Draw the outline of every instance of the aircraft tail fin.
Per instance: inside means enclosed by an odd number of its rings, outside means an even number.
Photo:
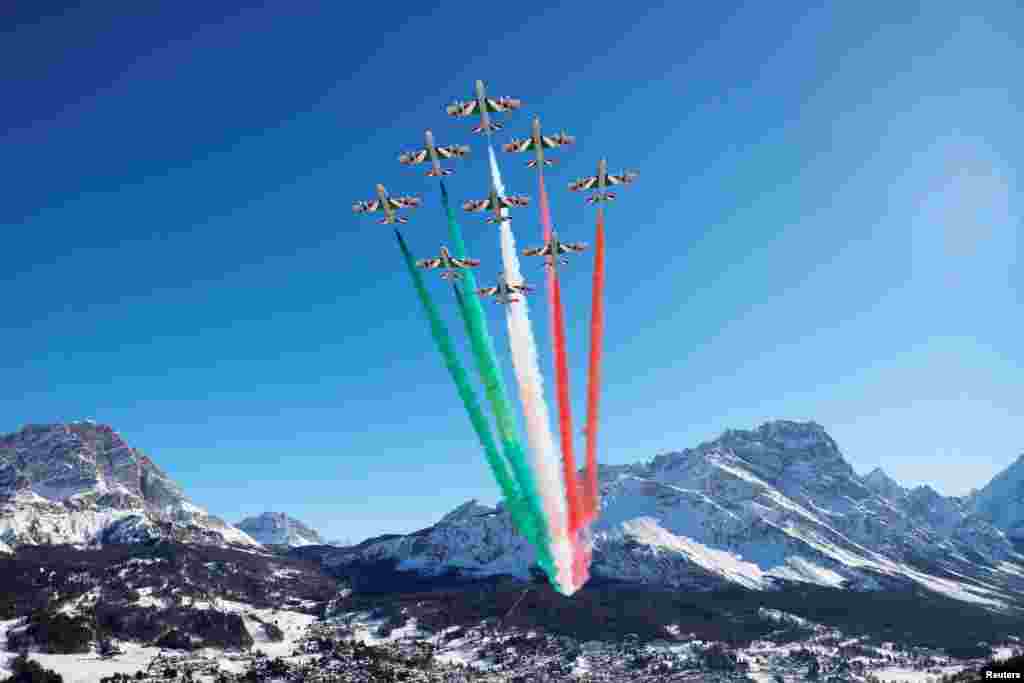
[[[495,132],[503,129],[503,124],[494,121],[490,121],[488,126],[484,126],[481,122],[481,124],[473,128],[473,133],[480,133]]]
[[[602,193],[597,193],[587,198],[586,202],[589,204],[593,204],[597,202],[604,201],[612,201],[616,198],[616,194],[613,192],[606,192]]]

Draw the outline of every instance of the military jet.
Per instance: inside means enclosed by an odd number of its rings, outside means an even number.
[[[619,175],[608,174],[606,160],[602,158],[598,164],[598,171],[596,176],[585,177],[569,184],[569,190],[574,191],[582,191],[592,189],[596,186],[598,190],[596,194],[589,196],[585,201],[591,204],[601,201],[610,201],[615,199],[615,193],[605,191],[605,185],[631,184],[638,176],[637,172],[626,171]]]
[[[520,301],[516,294],[525,294],[534,291],[534,288],[523,283],[516,285],[508,283],[503,273],[499,273],[497,286],[479,289],[478,288],[477,293],[482,296],[494,296],[496,303],[507,304]]]
[[[460,279],[464,275],[458,270],[468,268],[474,268],[480,265],[480,261],[475,259],[461,259],[451,256],[446,246],[442,246],[440,250],[440,256],[437,258],[420,260],[416,262],[417,267],[428,269],[433,269],[442,268],[446,270],[441,275],[442,279],[451,280]]]
[[[556,261],[564,264],[568,264],[568,259],[562,255],[572,253],[579,253],[585,250],[589,246],[585,243],[567,243],[563,242],[558,239],[557,233],[553,232],[551,237],[542,247],[527,249],[522,252],[524,256],[540,256],[547,257],[545,263],[545,268],[552,268],[556,267]]]
[[[535,158],[526,163],[531,168],[541,165],[552,166],[553,160],[544,158],[544,149],[551,149],[575,142],[575,137],[568,135],[564,132],[551,136],[542,136],[539,116],[533,120],[532,134],[530,138],[520,139],[515,139],[511,142],[504,145],[503,149],[507,152],[523,152],[531,150],[535,150]]]
[[[428,160],[431,162],[431,169],[426,172],[427,176],[435,177],[451,175],[454,171],[447,169],[442,169],[440,165],[440,159],[450,159],[454,157],[465,157],[471,149],[464,145],[454,145],[443,147],[434,145],[433,137],[431,131],[427,130],[425,134],[426,147],[415,151],[401,154],[398,159],[400,163],[408,165],[420,164]]]
[[[494,113],[513,111],[521,107],[521,100],[505,97],[495,99],[486,97],[484,85],[481,80],[476,80],[476,95],[473,100],[465,101],[455,101],[446,108],[447,113],[454,117],[467,117],[478,113],[481,118],[481,123],[473,129],[473,133],[489,133],[503,129],[503,124],[491,120],[489,114]]]
[[[502,215],[502,209],[525,207],[529,204],[529,197],[515,195],[503,197],[498,196],[496,189],[492,188],[488,198],[480,200],[469,200],[463,203],[464,211],[471,212],[493,211],[493,216],[487,217],[486,222],[499,224],[508,221],[510,217]]]
[[[403,208],[418,208],[421,202],[420,198],[413,196],[389,197],[383,185],[379,183],[376,188],[378,195],[377,199],[366,201],[358,201],[353,204],[353,211],[357,213],[367,213],[383,210],[385,216],[377,222],[382,224],[407,223],[409,218],[396,214],[396,210]]]

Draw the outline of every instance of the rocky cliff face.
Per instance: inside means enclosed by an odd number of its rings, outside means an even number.
[[[993,478],[991,482],[982,489],[974,492],[963,500],[964,504],[973,512],[991,521],[993,525],[1005,532],[1012,539],[1019,542],[1024,541],[1024,455],[1021,455],[1011,466]]]
[[[944,497],[926,486],[907,491],[878,471],[862,477],[855,473],[824,429],[818,424],[777,421],[753,430],[729,430],[718,439],[691,449],[660,455],[647,463],[600,468],[602,511],[594,530],[594,577],[706,590],[734,583],[751,588],[769,588],[787,582],[803,582],[862,590],[911,582],[943,594],[997,608],[1024,598],[1024,561],[1003,533],[960,499]],[[514,531],[506,511],[473,503],[459,507],[435,525],[414,534],[378,538],[326,555],[325,563],[336,567],[385,560],[396,562],[398,568],[439,575],[454,570],[466,575],[527,575],[534,558],[532,548]]]
[[[190,502],[181,489],[147,455],[129,445],[108,426],[86,421],[67,424],[29,425],[14,433],[0,436],[0,548],[10,550],[26,544],[89,544],[141,542],[163,538],[189,542],[258,547],[257,541]]]

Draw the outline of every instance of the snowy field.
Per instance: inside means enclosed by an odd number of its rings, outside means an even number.
[[[311,661],[317,654],[292,655],[310,635],[340,627],[351,637],[368,645],[392,645],[410,651],[420,642],[436,644],[435,661],[443,665],[464,665],[500,676],[510,672],[484,654],[484,650],[505,650],[487,629],[470,627],[457,634],[455,626],[438,633],[425,633],[413,617],[384,637],[378,631],[388,620],[364,611],[341,614],[325,623],[310,615],[287,610],[257,609],[244,603],[217,599],[212,608],[240,615],[254,642],[252,651],[261,651],[269,658],[281,657],[295,664]],[[119,642],[122,654],[103,660],[94,653],[59,655],[32,652],[31,658],[61,674],[67,683],[94,683],[115,673],[132,674],[139,670],[147,671],[161,653],[166,659],[152,669],[159,676],[164,666],[206,662],[227,673],[244,673],[252,659],[252,654],[208,649],[185,653]],[[794,662],[790,656],[803,649],[813,653],[824,666],[835,666],[838,659],[838,648],[818,641],[822,639],[845,646],[858,643],[861,638],[851,638],[776,609],[763,611],[783,626],[800,623],[816,634],[802,643],[777,644],[758,640],[735,654],[749,666],[748,676],[759,683],[774,683],[777,672],[798,681],[808,665]],[[926,683],[963,669],[967,665],[930,652],[900,652],[885,644],[868,648],[894,660],[884,665],[876,658],[855,657],[880,681]],[[623,643],[578,642],[579,654],[568,664],[573,674],[608,672],[624,658]],[[657,641],[639,647],[641,651],[660,656],[675,670],[696,666],[700,653],[712,644],[680,635],[678,641]],[[527,664],[532,670],[564,652],[562,645],[532,656]],[[1008,658],[1021,649],[1019,642],[994,648],[996,658]],[[267,636],[262,623],[275,624],[285,636],[281,642],[272,642]],[[0,621],[0,645],[6,640],[8,631],[22,624],[22,620]],[[0,652],[0,679],[8,670],[15,653]],[[915,670],[914,663],[927,656],[937,660],[929,671]],[[194,680],[213,683],[214,675],[195,675]],[[520,634],[531,638],[533,631]],[[515,648],[506,648],[514,656]]]
[[[162,653],[175,659],[184,658],[185,654],[121,641],[118,646],[123,653],[112,658],[102,659],[95,652],[65,655],[30,652],[30,658],[39,662],[43,667],[59,672],[66,683],[95,683],[103,677],[119,673],[133,674],[139,670],[146,671],[153,659]],[[281,610],[255,609],[246,604],[218,599],[216,606],[220,611],[239,613],[254,641],[253,650],[260,650],[270,658],[281,657],[297,662],[306,658],[291,656],[308,628],[317,618],[307,614]],[[212,649],[203,649],[186,654],[189,661],[204,659],[216,661],[221,670],[230,673],[243,673],[246,668],[249,656]],[[257,618],[280,628],[284,636],[282,641],[274,642],[269,639]],[[0,678],[10,671],[10,662],[18,655],[8,652],[0,652]],[[22,620],[0,621],[0,644],[6,643],[7,631],[17,626]],[[206,682],[214,680],[212,676],[196,676],[194,680]]]

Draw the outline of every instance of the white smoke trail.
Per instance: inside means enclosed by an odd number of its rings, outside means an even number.
[[[524,412],[527,436],[530,447],[531,464],[547,519],[552,545],[551,552],[558,568],[558,583],[563,593],[572,594],[580,587],[573,582],[573,545],[568,533],[567,505],[565,501],[559,454],[550,424],[550,415],[544,395],[542,375],[525,295],[520,295],[519,300],[506,306],[507,322],[513,364]],[[511,220],[500,223],[501,249],[504,273],[508,283],[516,284],[523,282]],[[493,149],[488,145],[492,181],[498,195],[504,198],[505,190]],[[502,207],[501,216],[507,218],[508,210]]]

